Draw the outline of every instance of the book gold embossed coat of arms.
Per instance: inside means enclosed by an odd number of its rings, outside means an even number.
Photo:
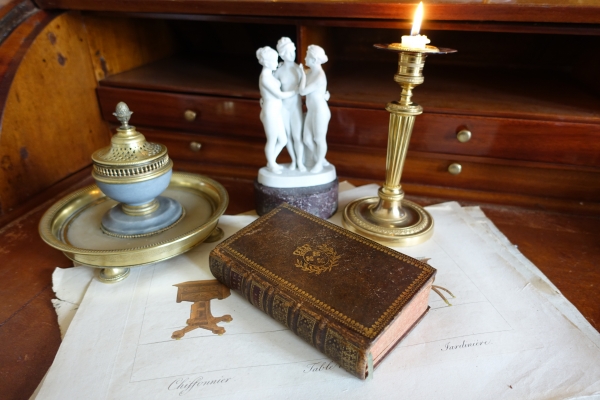
[[[210,254],[210,269],[214,276],[223,284],[240,293],[254,305],[281,323],[336,362],[350,373],[362,379],[368,376],[370,358],[375,368],[391,350],[418,322],[428,310],[428,297],[436,270],[427,264],[372,241],[287,204],[283,204],[241,230],[217,246]]]

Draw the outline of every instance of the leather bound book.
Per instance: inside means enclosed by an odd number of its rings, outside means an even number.
[[[255,221],[218,245],[210,254],[210,267],[213,274],[221,283],[240,293],[254,305],[284,325],[354,375],[362,379],[368,376],[371,365],[376,367],[389,352],[418,322],[428,310],[428,297],[436,270],[427,264],[365,238],[287,204],[283,204]]]

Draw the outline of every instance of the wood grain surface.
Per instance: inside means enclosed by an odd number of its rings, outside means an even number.
[[[24,22],[31,16],[39,11],[31,0],[4,0],[0,2],[0,43],[2,43],[12,32],[15,29]]]
[[[91,15],[86,15],[83,20],[88,38],[90,55],[93,63],[94,71],[97,80],[103,79],[120,72],[126,71],[157,60],[172,54],[175,46],[171,33],[167,28],[164,20],[132,19],[121,17],[99,17]]]
[[[41,239],[37,230],[39,221],[45,211],[56,199],[81,186],[92,183],[91,176],[86,174],[87,178],[79,183],[70,185],[55,197],[50,199],[46,198],[46,202],[12,223],[0,229],[0,256],[2,260],[0,271],[0,290],[2,301],[0,308],[0,391],[2,399],[28,399],[51,364],[61,341],[55,312],[50,300],[54,297],[51,278],[52,273],[56,267],[66,268],[73,265],[62,253],[45,244]]]
[[[339,2],[324,0],[312,0],[308,1],[290,0],[278,1],[276,5],[267,0],[259,1],[255,0],[219,1],[192,0],[37,0],[37,4],[44,9],[66,9],[131,12],[250,15],[321,17],[354,18],[412,19],[416,4],[411,0],[398,1],[394,0],[359,0]],[[558,22],[581,23],[597,23],[600,19],[600,8],[594,0],[560,2],[551,0],[540,1],[530,0],[513,1],[508,4],[496,4],[480,0],[446,0],[426,4],[426,18],[432,20],[492,21]]]
[[[109,136],[106,124],[102,121],[95,95],[96,83],[88,51],[86,33],[79,15],[67,13],[52,19],[30,44],[6,93],[0,136],[0,214],[7,214],[30,198],[91,163],[90,154],[95,150],[108,144]]]
[[[3,115],[4,109],[6,103],[9,90],[19,66],[33,41],[39,33],[55,16],[51,14],[43,12],[36,12],[28,18],[17,27],[11,31],[9,36],[1,43],[0,50],[0,115]]]

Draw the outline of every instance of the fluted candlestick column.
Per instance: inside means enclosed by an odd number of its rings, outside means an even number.
[[[379,189],[377,197],[359,199],[349,204],[344,211],[343,221],[346,228],[382,243],[398,246],[407,246],[419,244],[429,239],[433,233],[433,220],[430,214],[422,207],[405,199],[400,181],[416,116],[423,112],[422,106],[412,102],[412,90],[425,80],[422,73],[427,53],[442,54],[455,51],[447,49],[441,50],[428,45],[425,49],[409,49],[397,44],[390,45],[374,45],[377,48],[399,52],[398,70],[393,79],[402,89],[399,100],[388,103],[386,109],[390,114],[386,163],[386,177],[384,185]]]

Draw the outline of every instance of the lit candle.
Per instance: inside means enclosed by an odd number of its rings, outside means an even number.
[[[415,13],[412,26],[411,35],[402,35],[402,46],[404,47],[420,49],[425,49],[427,44],[431,41],[424,35],[419,35],[420,28],[423,15],[423,6],[422,2],[420,2]]]

